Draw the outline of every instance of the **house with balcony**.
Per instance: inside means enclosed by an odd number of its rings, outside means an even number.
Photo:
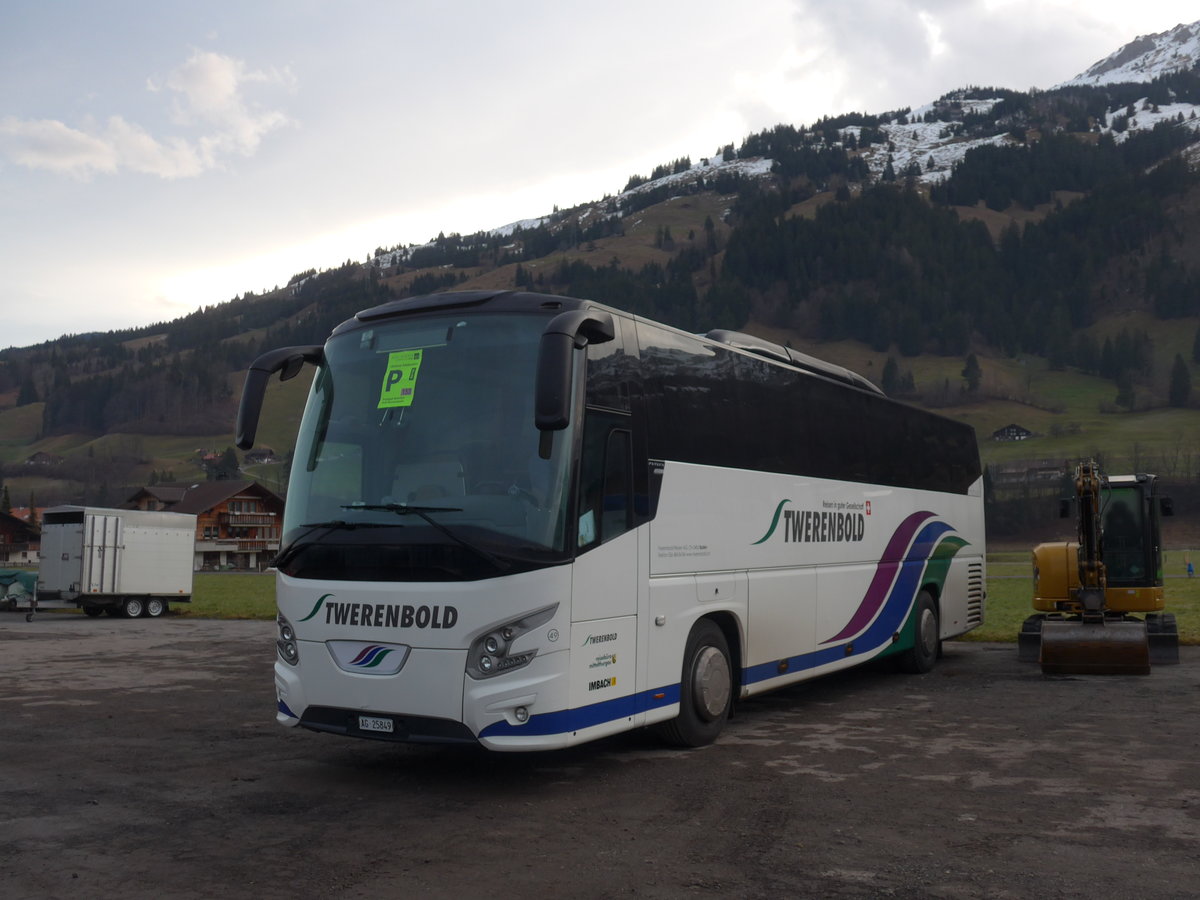
[[[39,563],[40,530],[29,522],[15,515],[0,512],[0,566],[35,566]]]
[[[263,570],[271,564],[278,550],[284,500],[255,481],[216,480],[189,484],[184,482],[164,483],[141,488],[122,507],[132,509],[163,510],[197,515],[194,568],[198,571],[224,569]]]

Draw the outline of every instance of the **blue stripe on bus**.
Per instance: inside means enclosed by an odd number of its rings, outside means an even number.
[[[781,660],[775,660],[743,669],[743,684],[753,684],[800,670],[811,669],[843,659],[849,655],[861,655],[872,652],[891,643],[893,635],[900,630],[912,607],[929,557],[940,538],[952,528],[944,523],[935,522],[929,524],[918,534],[903,563],[880,613],[867,629],[850,640],[786,659],[787,667],[786,673],[779,672]],[[855,644],[854,653],[847,654],[846,647]]]
[[[680,694],[680,684],[674,684],[581,707],[534,715],[524,725],[512,725],[503,720],[488,726],[479,733],[479,738],[528,735],[547,735],[571,732],[631,716],[652,709],[678,703]]]
[[[919,588],[926,564],[941,537],[953,529],[945,523],[933,522],[923,528],[911,545],[882,610],[870,626],[853,640],[787,658],[787,673],[779,673],[780,659],[742,669],[742,685],[752,684],[801,670],[816,668],[845,658],[847,645],[857,643],[863,645],[852,655],[862,655],[891,643],[893,634],[899,631],[910,612]],[[488,726],[480,732],[479,738],[531,735],[539,736],[573,732],[680,702],[680,684],[674,684],[581,707],[534,715],[524,725],[513,725],[503,720]]]

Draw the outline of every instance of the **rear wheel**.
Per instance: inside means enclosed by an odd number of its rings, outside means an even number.
[[[103,614],[104,611],[102,607],[91,605],[83,606],[83,612],[89,617],[97,617]]]
[[[145,605],[143,601],[140,597],[125,597],[121,603],[121,613],[128,618],[136,618],[142,615]]]
[[[658,730],[663,739],[678,746],[695,747],[711,744],[721,732],[728,718],[733,696],[733,676],[728,645],[723,633],[713,621],[704,618],[694,626],[685,647],[680,687],[680,713],[676,718],[661,725]]]
[[[914,623],[914,637],[913,646],[898,657],[898,664],[902,671],[917,674],[927,673],[933,669],[940,654],[941,647],[939,618],[936,604],[931,594],[923,589],[918,595],[913,611]]]
[[[154,618],[162,616],[167,611],[167,604],[163,599],[156,597],[150,597],[145,601],[143,615],[149,617]]]

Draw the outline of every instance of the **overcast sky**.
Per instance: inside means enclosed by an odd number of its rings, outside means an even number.
[[[1072,77],[1133,38],[1197,19],[1196,2],[1100,0],[611,0],[603,4],[556,0],[436,2],[432,0],[165,3],[160,0],[9,0],[0,10],[0,347],[28,345],[67,334],[143,326],[284,283],[297,271],[364,259],[375,247],[424,242],[441,231],[471,233],[618,192],[629,178],[684,155],[697,159],[776,123],[809,124],[823,115],[920,105],[964,84],[1046,88]]]

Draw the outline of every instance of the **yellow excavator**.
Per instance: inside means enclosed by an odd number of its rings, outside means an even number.
[[[1068,517],[1074,504],[1078,530],[1078,541],[1040,544],[1033,549],[1034,609],[1040,611],[1025,620],[1018,638],[1019,659],[1039,663],[1046,674],[1149,674],[1152,665],[1179,663],[1176,617],[1164,611],[1160,516],[1173,513],[1170,499],[1159,494],[1157,477],[1147,474],[1104,476],[1095,460],[1078,464],[1074,475],[1075,498],[1062,501],[1061,514]]]

